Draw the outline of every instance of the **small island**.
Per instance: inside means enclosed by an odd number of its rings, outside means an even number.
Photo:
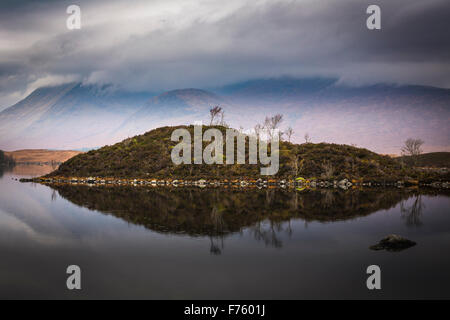
[[[211,164],[185,164],[175,165],[171,159],[171,151],[177,143],[171,140],[171,134],[174,130],[182,128],[193,132],[195,126],[167,126],[158,128],[115,144],[77,155],[65,162],[55,171],[43,177],[31,179],[22,179],[23,182],[31,181],[49,183],[121,184],[187,186],[193,185],[206,186],[235,185],[244,186],[296,186],[319,187],[382,186],[425,185],[448,188],[449,174],[445,172],[418,169],[401,158],[393,158],[387,155],[381,155],[363,148],[343,144],[317,143],[306,142],[301,144],[295,144],[281,139],[279,147],[279,170],[275,176],[260,176],[260,164],[254,165],[248,163],[248,155],[245,164]],[[203,126],[202,131],[212,127],[225,133],[227,127],[219,125]]]

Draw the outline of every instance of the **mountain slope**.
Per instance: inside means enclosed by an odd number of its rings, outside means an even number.
[[[152,94],[135,94],[131,95],[120,92],[113,91],[107,86],[85,86],[79,83],[73,83],[52,87],[40,88],[31,93],[28,97],[0,113],[0,132],[1,136],[0,145],[3,149],[37,148],[41,147],[61,149],[67,147],[90,146],[89,142],[94,139],[107,140],[111,130],[115,126],[119,125],[122,120],[140,107],[145,100],[149,98]]]
[[[335,85],[338,81],[337,79],[329,78],[304,78],[300,79],[288,77],[281,77],[283,78],[265,79],[255,79],[224,86],[220,88],[216,88],[216,92],[236,100],[257,100],[261,102],[267,101],[280,102],[291,99],[306,98],[321,92]]]
[[[11,136],[21,132],[25,128],[33,124],[33,122],[37,121],[57,103],[59,99],[72,90],[75,84],[68,84],[55,87],[50,87],[40,88],[34,91],[23,100],[1,112],[0,113],[0,133],[2,137]]]
[[[431,87],[407,85],[402,86],[385,84],[355,87],[342,85],[335,79],[309,78],[311,79],[278,78],[274,79],[258,79],[216,89],[216,92],[223,94],[235,105],[239,105],[241,110],[251,110],[251,117],[241,117],[240,126],[253,128],[255,121],[262,122],[267,114],[281,113],[285,114],[285,124],[293,127],[296,132],[295,141],[300,142],[306,132],[315,142],[325,141],[337,143],[354,144],[365,147],[380,153],[398,154],[404,141],[411,137],[425,140],[424,148],[426,152],[441,151],[450,151],[450,127],[448,123],[450,119],[450,90]],[[238,124],[231,122],[234,127]]]
[[[152,98],[141,108],[123,122],[117,131],[123,135],[130,136],[146,132],[150,129],[166,125],[170,125],[185,124],[203,120],[208,113],[210,107],[217,105],[229,110],[230,106],[224,98],[210,92],[204,90],[192,89],[181,89],[165,92]]]

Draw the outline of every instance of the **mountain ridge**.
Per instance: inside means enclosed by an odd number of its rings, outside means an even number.
[[[304,133],[309,133],[315,142],[324,141],[338,143],[356,144],[381,153],[398,153],[404,140],[410,137],[417,137],[425,140],[425,151],[450,151],[450,130],[447,123],[450,118],[450,89],[420,86],[403,86],[383,84],[359,87],[342,86],[335,78],[294,78],[284,77],[251,80],[211,89],[199,89],[193,88],[169,90],[156,95],[149,90],[141,93],[121,92],[112,86],[84,86],[79,83],[40,88],[18,103],[0,112],[0,148],[12,150],[27,148],[72,149],[88,148],[113,143],[160,126],[188,124],[200,121],[209,123],[209,107],[219,105],[225,110],[225,122],[234,127],[252,128],[257,122],[262,123],[265,117],[278,113],[285,114],[284,126],[294,127],[294,141],[300,142]]]

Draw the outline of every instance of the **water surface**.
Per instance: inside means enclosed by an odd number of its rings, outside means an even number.
[[[333,190],[314,191],[205,189],[130,187],[49,186],[17,182],[15,178],[44,174],[53,168],[16,167],[13,172],[3,172],[0,179],[0,298],[100,298],[211,299],[388,298],[450,298],[450,199],[447,191],[403,189]],[[392,232],[416,241],[418,245],[401,252],[372,251],[367,248]],[[66,267],[72,264],[80,265],[82,272],[82,291],[66,290]],[[380,265],[382,273],[382,290],[373,292],[366,288],[366,267],[373,264]]]

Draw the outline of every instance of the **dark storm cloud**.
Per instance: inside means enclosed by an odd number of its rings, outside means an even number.
[[[354,84],[382,82],[414,83],[450,87],[450,6],[447,0],[362,1],[358,0],[326,1],[301,0],[297,1],[234,0],[226,1],[135,1],[132,6],[126,1],[113,0],[109,1],[2,1],[0,15],[0,106],[5,107],[38,86],[76,80],[98,83],[108,82],[133,90],[159,90],[183,87],[201,87],[218,85],[249,78],[286,75],[300,76],[309,75],[336,76],[346,83]],[[80,5],[82,10],[82,30],[70,31],[65,28],[66,8],[71,3]],[[382,15],[382,30],[371,31],[366,28],[366,9],[369,4],[379,4]]]
[[[450,28],[450,3],[447,1],[437,1],[414,3],[396,8],[390,11],[383,10],[383,32],[375,33],[373,37],[369,37],[370,31],[366,31],[364,41],[361,39],[364,44],[361,52],[365,54],[371,54],[381,60],[387,59],[393,61],[427,61],[450,62],[450,38],[448,35]]]

